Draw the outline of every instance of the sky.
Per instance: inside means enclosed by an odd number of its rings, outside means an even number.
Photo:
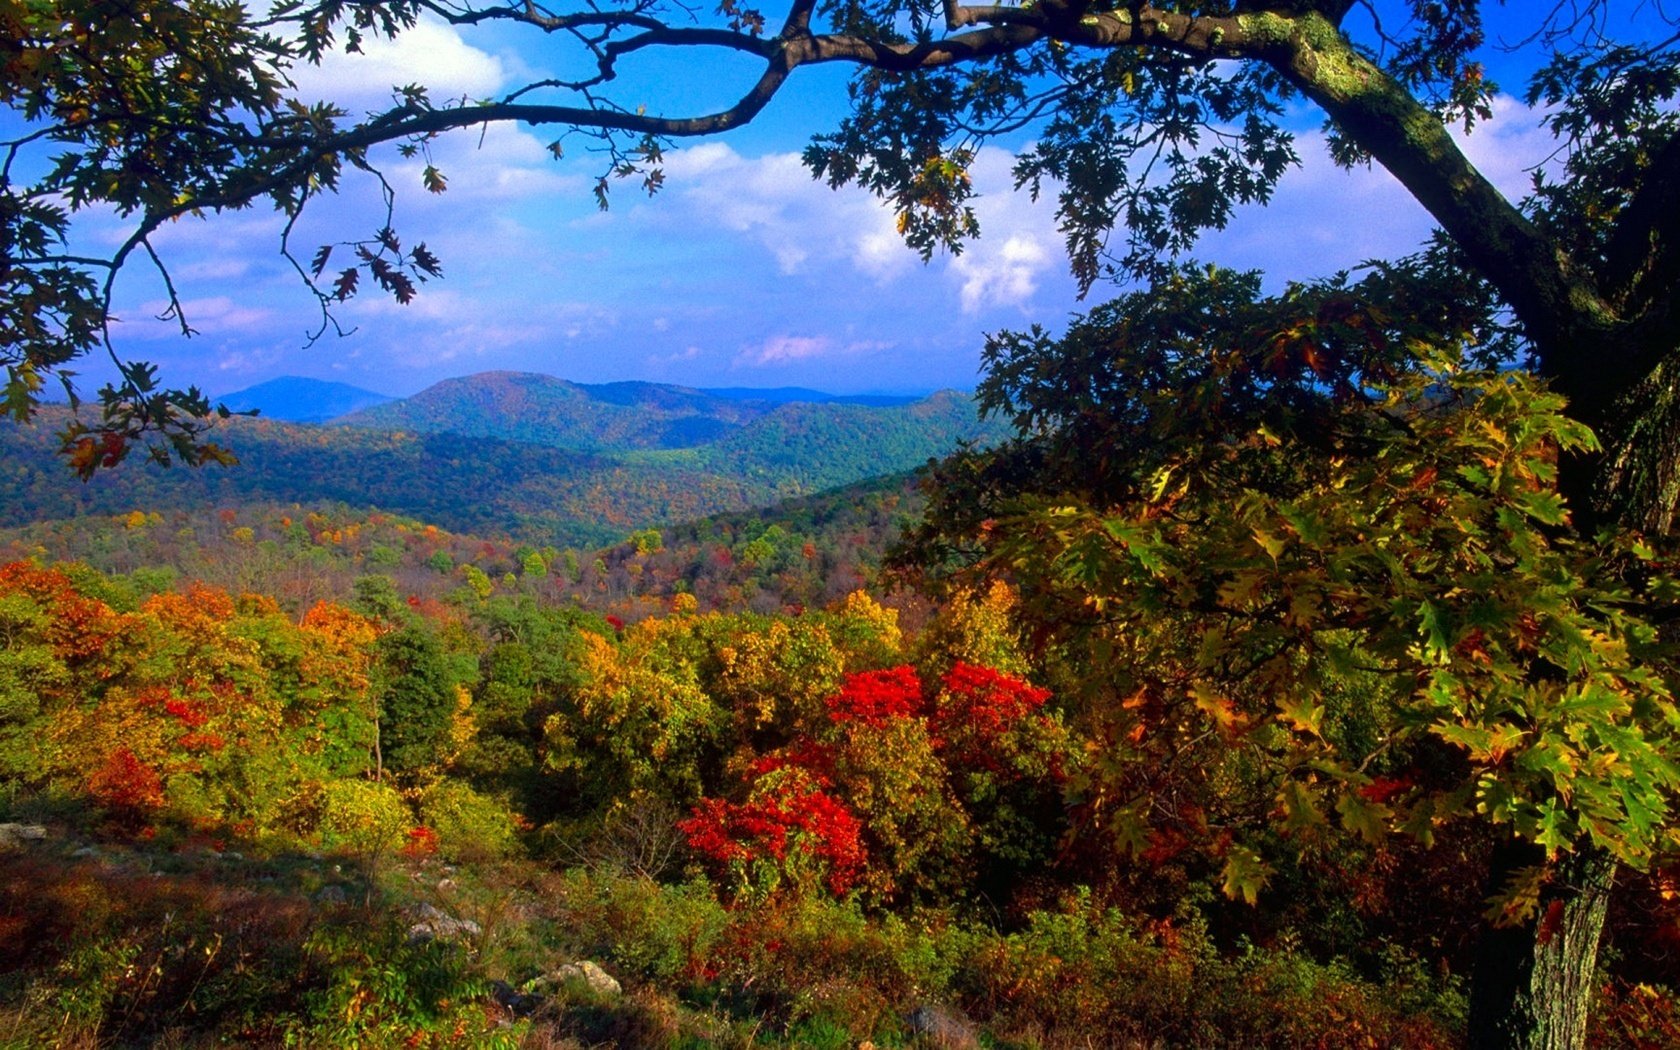
[[[503,125],[457,133],[434,144],[432,160],[450,180],[442,195],[422,191],[419,161],[374,154],[398,192],[394,225],[406,242],[423,241],[441,258],[445,272],[406,307],[368,291],[336,311],[349,336],[307,340],[320,319],[314,300],[278,250],[281,221],[271,212],[252,210],[175,223],[156,239],[198,335],[187,341],[160,314],[165,290],[156,274],[134,263],[119,281],[114,335],[121,353],[157,364],[166,383],[223,394],[283,375],[309,376],[405,397],[443,378],[488,370],[538,371],[585,383],[637,379],[705,387],[807,386],[839,393],[904,393],[975,386],[985,334],[1039,324],[1058,330],[1070,316],[1115,292],[1099,286],[1083,304],[1070,277],[1051,205],[1012,191],[1010,151],[988,146],[974,167],[982,236],[960,253],[923,261],[899,242],[890,211],[860,189],[833,190],[811,179],[798,154],[812,132],[830,129],[845,111],[845,78],[838,69],[803,69],[753,125],[723,137],[685,144],[668,155],[665,190],[650,199],[629,182],[614,185],[610,211],[598,211],[590,190],[602,161],[576,144],[557,162],[542,131]],[[1318,115],[1302,111],[1297,149],[1302,159],[1268,206],[1243,209],[1227,230],[1204,239],[1197,258],[1266,271],[1272,286],[1413,249],[1431,228],[1425,212],[1382,170],[1341,171],[1324,156]],[[470,35],[427,21],[399,38],[296,71],[300,94],[332,99],[353,112],[377,109],[395,84],[425,82],[436,98],[495,96],[525,81],[543,58],[523,35],[501,30]],[[1533,113],[1507,94],[1464,146],[1474,162],[1513,199],[1553,148]],[[693,67],[628,71],[621,89],[688,112],[723,106],[755,74],[750,68],[709,63],[696,78]],[[293,237],[305,258],[319,244],[370,234],[384,222],[373,181],[349,174],[342,194],[313,204]],[[93,216],[79,235],[109,242],[121,227]],[[83,370],[97,384],[99,363]]]

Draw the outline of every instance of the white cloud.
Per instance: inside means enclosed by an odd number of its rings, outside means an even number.
[[[975,208],[982,235],[948,263],[964,314],[976,315],[1003,308],[1030,311],[1044,279],[1066,269],[1052,201],[1048,197],[1034,202],[1028,194],[1014,190],[1013,173],[1014,155],[1000,149],[982,149],[971,168],[976,194]]]
[[[200,335],[245,334],[272,330],[278,318],[272,309],[238,302],[227,296],[182,300],[180,309],[190,327]],[[125,337],[149,340],[181,338],[178,320],[164,317],[171,308],[167,300],[157,299],[140,304],[130,316],[122,322],[122,333]]]
[[[1554,161],[1558,145],[1556,138],[1541,124],[1544,110],[1529,107],[1514,97],[1499,94],[1492,102],[1493,118],[1478,123],[1471,134],[1455,131],[1455,139],[1471,163],[1510,200],[1518,201],[1532,190],[1532,170]]]
[[[482,98],[498,90],[510,77],[508,61],[467,44],[453,28],[430,21],[423,21],[391,40],[371,35],[364,39],[359,54],[335,50],[325,55],[319,65],[300,64],[291,71],[301,97],[334,102],[350,112],[389,105],[393,87],[423,83],[436,103],[463,98]]]
[[[966,245],[961,256],[937,256],[927,268],[899,236],[891,207],[864,190],[849,187],[836,191],[813,179],[797,154],[773,154],[755,158],[742,157],[726,144],[713,142],[673,153],[667,168],[671,197],[639,211],[658,216],[662,229],[719,228],[745,235],[758,244],[781,275],[830,274],[845,266],[881,286],[914,278],[919,271],[942,276],[965,313],[975,314],[1002,307],[1025,308],[1040,289],[1044,275],[1061,265],[1052,206],[1013,191],[1012,155],[1000,149],[983,150],[973,166],[976,192],[974,203],[983,231],[982,240]]]
[[[697,360],[702,354],[701,348],[696,345],[691,345],[668,354],[658,355],[649,355],[646,359],[650,365],[663,365],[674,364]]]
[[[773,337],[756,346],[745,348],[734,359],[735,367],[780,366],[823,359],[854,358],[892,348],[891,344],[876,340],[859,340],[840,342],[826,336],[784,336]]]
[[[1027,304],[1037,291],[1039,275],[1053,264],[1052,254],[1034,238],[1018,235],[1010,237],[994,248],[968,252],[953,261],[952,268],[961,279],[961,302],[964,313],[974,314],[993,307]]]
[[[399,192],[399,207],[414,207],[445,212],[454,211],[469,212],[468,205],[479,206],[495,202],[543,197],[584,199],[588,192],[590,180],[561,168],[552,158],[542,141],[530,132],[507,122],[460,129],[431,143],[429,156],[395,161],[385,166],[386,173]],[[442,194],[431,194],[423,188],[422,171],[429,162],[446,177],[447,187]],[[464,219],[482,228],[484,216],[464,214]]]
[[[711,142],[673,152],[666,163],[670,199],[657,202],[647,211],[657,210],[667,221],[674,210],[685,214],[678,222],[722,229],[748,236],[772,257],[779,273],[790,276],[848,262],[877,281],[891,278],[916,265],[916,258],[894,234],[889,210],[869,193],[851,187],[835,191],[814,179],[797,154],[783,153],[744,158],[725,143]]]
[[[778,336],[770,339],[757,347],[744,350],[737,358],[737,363],[757,365],[783,364],[827,355],[834,345],[832,340],[822,337]]]
[[[215,371],[243,375],[259,373],[277,364],[282,358],[281,354],[271,349],[247,349],[241,350],[223,349],[218,352],[214,365]]]

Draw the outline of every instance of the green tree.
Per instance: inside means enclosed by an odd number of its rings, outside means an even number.
[[[402,777],[411,777],[438,766],[448,755],[457,703],[455,683],[439,639],[416,617],[379,636],[374,646],[376,660],[374,677],[380,715],[379,736],[383,767]]]
[[[1597,941],[1616,864],[1644,867],[1677,844],[1671,813],[1680,783],[1672,643],[1659,636],[1680,591],[1658,543],[1629,530],[1581,534],[1559,489],[1559,459],[1594,447],[1592,431],[1565,414],[1565,401],[1528,373],[1467,361],[1476,318],[1406,310],[1417,275],[1381,273],[1354,287],[1337,280],[1264,299],[1255,275],[1188,270],[1096,310],[1060,337],[1003,334],[989,345],[982,402],[1013,419],[1022,436],[996,452],[968,454],[940,467],[928,520],[913,539],[912,559],[1019,585],[1019,621],[1034,627],[1107,750],[1089,769],[1086,790],[1122,852],[1140,856],[1165,837],[1191,841],[1218,861],[1227,894],[1253,901],[1264,891],[1274,842],[1308,850],[1332,829],[1375,845],[1394,832],[1426,842],[1474,823],[1494,832],[1497,880],[1471,997],[1474,1045],[1580,1046],[1584,1039]]]

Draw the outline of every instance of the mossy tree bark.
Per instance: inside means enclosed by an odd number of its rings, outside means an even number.
[[[1614,876],[1614,861],[1601,851],[1586,849],[1564,858],[1534,920],[1520,926],[1488,929],[1481,940],[1472,987],[1468,1045],[1476,1050],[1577,1050],[1584,1045],[1594,991],[1595,961]],[[1540,859],[1515,846],[1502,851],[1495,864],[1495,880]]]

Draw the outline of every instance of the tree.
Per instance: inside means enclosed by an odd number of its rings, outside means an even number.
[[[556,129],[555,152],[582,135],[606,153],[596,196],[605,202],[614,176],[651,190],[668,143],[749,122],[803,65],[840,63],[854,68],[852,114],[805,157],[831,183],[857,182],[891,201],[908,243],[928,253],[976,233],[967,170],[981,142],[1031,132],[1033,144],[1018,158],[1022,187],[1055,195],[1074,271],[1088,288],[1103,279],[1139,279],[1235,340],[1235,366],[1152,385],[1134,369],[1158,365],[1163,333],[1194,343],[1202,335],[1134,302],[1111,317],[1116,352],[1064,391],[1071,399],[1120,384],[1109,405],[1136,436],[1169,423],[1181,449],[1197,435],[1247,440],[1282,421],[1280,459],[1253,476],[1292,480],[1303,492],[1327,483],[1345,433],[1365,433],[1348,448],[1361,455],[1455,456],[1467,447],[1450,433],[1432,451],[1404,433],[1367,434],[1381,411],[1347,415],[1331,394],[1357,401],[1401,399],[1403,424],[1435,394],[1421,395],[1417,377],[1478,399],[1502,389],[1483,373],[1464,373],[1454,357],[1468,345],[1476,366],[1517,364],[1545,379],[1567,408],[1524,386],[1512,421],[1550,434],[1560,451],[1555,479],[1542,475],[1546,451],[1519,456],[1537,492],[1556,494],[1558,508],[1518,502],[1509,512],[1533,524],[1564,570],[1618,595],[1594,560],[1642,562],[1634,537],[1588,550],[1601,528],[1668,533],[1680,493],[1680,317],[1672,293],[1680,263],[1680,87],[1675,18],[1647,6],[1645,39],[1610,36],[1631,5],[1606,0],[1531,6],[1520,44],[1538,57],[1526,98],[1541,108],[1559,143],[1559,162],[1520,206],[1509,201],[1462,155],[1450,131],[1486,118],[1495,89],[1477,58],[1487,42],[1480,0],[1089,3],[1077,0],[1001,5],[793,0],[772,22],[763,10],[724,0],[714,18],[655,0],[552,8],[455,0],[289,0],[261,19],[209,1],[134,0],[132,19],[104,19],[101,5],[70,1],[6,8],[0,82],[8,104],[28,123],[10,140],[0,169],[0,296],[8,412],[25,419],[44,382],[107,340],[111,278],[137,254],[161,263],[148,239],[166,221],[267,200],[292,219],[347,168],[373,170],[368,150],[382,142],[419,154],[447,131],[505,120]],[[1264,202],[1295,159],[1285,108],[1305,99],[1327,118],[1334,158],[1388,169],[1442,228],[1437,243],[1419,257],[1258,302],[1253,289],[1191,280],[1177,260],[1244,202]],[[432,100],[421,87],[400,88],[385,111],[354,121],[329,105],[291,99],[285,71],[330,47],[397,31],[425,15],[461,26],[513,26],[576,46],[528,85],[493,100]],[[203,439],[201,397],[158,390],[152,371],[127,364],[98,424],[77,423],[64,435],[72,464],[85,475],[120,458],[153,430],[170,437],[162,450],[196,462],[221,454]],[[712,114],[684,115],[630,107],[611,96],[619,68],[648,52],[721,52],[763,64],[737,102]],[[298,273],[316,289],[328,329],[332,308],[367,282],[406,302],[441,263],[422,244],[406,249],[387,221],[367,239],[317,248]],[[132,235],[104,259],[68,254],[66,209],[106,203],[133,220]],[[1155,506],[1140,474],[1111,492],[1083,484],[1076,491],[1087,511]],[[1021,416],[1064,436],[1115,424],[1076,408]],[[1566,852],[1575,857],[1620,856],[1588,822]],[[1569,945],[1577,976],[1596,937],[1526,936],[1539,947]],[[949,482],[982,499],[994,475],[953,467]],[[1007,347],[993,357],[1003,370],[993,407],[1012,408]],[[1009,537],[958,531],[977,551],[1008,549]],[[1615,681],[1650,678],[1639,644]],[[1512,496],[1468,480],[1482,510]],[[1518,663],[1552,681],[1551,661],[1524,654]],[[1627,639],[1644,639],[1644,613],[1628,612]],[[426,188],[442,192],[445,174],[427,165]],[[1608,883],[1608,859],[1594,861],[1593,885]],[[1041,333],[1014,349],[1050,348]],[[1063,582],[1103,588],[1098,574]],[[1531,534],[1501,521],[1508,540]]]
[[[1318,851],[1332,829],[1377,846],[1393,832],[1427,843],[1473,826],[1496,843],[1487,946],[1473,982],[1472,1041],[1477,1045],[1573,1046],[1584,1040],[1594,954],[1615,865],[1643,866],[1676,844],[1671,813],[1680,785],[1674,646],[1658,630],[1675,615],[1676,580],[1662,546],[1627,530],[1580,535],[1558,490],[1558,459],[1594,439],[1532,375],[1465,361],[1466,331],[1426,332],[1437,319],[1407,309],[1387,273],[1350,290],[1337,281],[1264,300],[1255,275],[1194,270],[1098,309],[1058,340],[1038,332],[993,339],[981,402],[1012,417],[1022,436],[999,450],[959,457],[939,468],[930,516],[914,538],[912,561],[1018,583],[1020,612],[1083,705],[1087,733],[1108,743],[1087,787],[1087,820],[1110,829],[1121,852],[1146,857],[1166,842],[1187,843],[1221,862],[1226,894],[1255,901],[1279,850]]]

